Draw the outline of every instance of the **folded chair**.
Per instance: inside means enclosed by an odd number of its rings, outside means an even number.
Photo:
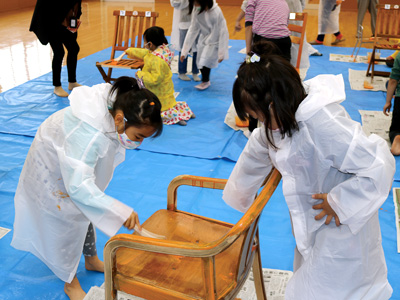
[[[148,28],[156,25],[156,19],[159,15],[158,12],[142,11],[132,11],[116,10],[112,13],[115,18],[115,27],[114,42],[112,48],[110,60],[108,60],[101,62],[96,62],[96,66],[100,72],[103,78],[107,83],[116,79],[111,77],[113,68],[126,69],[137,69],[143,67],[143,61],[138,59],[122,59],[118,62],[114,60],[116,51],[122,52],[131,47],[141,48],[143,45],[142,36],[144,31]],[[108,68],[107,74],[103,68]]]
[[[391,40],[400,38],[400,10],[399,5],[383,4],[377,4],[377,15],[375,32],[374,43],[373,49],[368,67],[366,76],[371,76],[371,82],[375,75],[388,77],[391,72],[377,71],[374,70],[375,64],[377,62],[386,62],[386,58],[377,58],[375,54],[377,50],[383,49],[392,50],[399,50],[398,42]]]
[[[246,280],[252,266],[258,299],[266,299],[261,263],[258,228],[259,219],[264,208],[279,183],[282,175],[273,168],[262,190],[248,210],[236,224],[232,224],[182,211],[177,209],[177,188],[183,185],[222,190],[225,186],[227,180],[185,175],[179,176],[172,180],[168,188],[168,200],[167,209],[157,211],[141,225],[147,230],[165,236],[167,239],[156,239],[140,236],[136,234],[120,234],[113,237],[107,242],[104,252],[105,272],[105,284],[106,300],[116,299],[117,291],[122,291],[129,294],[149,300],[208,299],[234,299]]]
[[[297,58],[296,69],[300,74],[300,66],[303,47],[305,36],[307,21],[308,14],[305,12],[301,13],[290,13],[289,22],[293,21],[297,22],[293,24],[289,23],[288,27],[291,32],[292,32],[290,37],[292,42],[292,43],[300,45],[299,46]]]

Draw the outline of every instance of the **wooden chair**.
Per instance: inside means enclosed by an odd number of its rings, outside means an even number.
[[[131,47],[141,48],[143,45],[143,41],[142,36],[144,31],[148,28],[156,25],[156,19],[159,15],[158,12],[142,11],[132,11],[116,10],[112,13],[115,18],[115,27],[114,42],[112,48],[110,60],[108,60],[101,62],[96,62],[96,66],[100,72],[103,78],[107,83],[116,79],[111,77],[113,68],[132,69],[137,69],[143,67],[143,61],[138,59],[122,59],[117,62],[114,60],[116,51],[124,51]],[[106,73],[103,68],[108,68],[108,72]]]
[[[143,228],[166,237],[166,239],[154,239],[132,234],[120,234],[113,237],[107,242],[104,252],[105,261],[105,284],[106,300],[116,299],[117,290],[149,300],[206,299],[234,299],[247,278],[252,266],[258,299],[266,299],[261,263],[258,229],[259,218],[265,206],[279,183],[282,175],[275,169],[271,172],[266,184],[249,209],[235,225],[186,212],[177,210],[177,190],[179,186],[184,185],[222,190],[225,186],[227,180],[184,175],[176,177],[170,184],[168,188],[168,204],[166,210],[159,210],[143,223]]]
[[[307,21],[308,14],[305,12],[301,13],[290,13],[289,20],[289,21],[293,21],[297,23],[289,23],[288,27],[289,29],[292,33],[290,37],[292,42],[292,43],[300,45],[299,46],[297,58],[297,62],[295,67],[298,72],[300,73],[300,66],[303,47],[305,36]]]
[[[375,32],[373,49],[367,71],[366,76],[371,76],[371,82],[375,75],[388,77],[390,74],[390,72],[382,71],[375,71],[374,68],[376,62],[384,62],[387,60],[384,58],[377,58],[375,55],[377,50],[383,49],[394,50],[399,50],[398,42],[390,39],[400,39],[400,10],[399,5],[383,4],[377,4],[377,15]]]

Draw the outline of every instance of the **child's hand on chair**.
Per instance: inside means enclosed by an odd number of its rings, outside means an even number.
[[[136,227],[134,226],[137,225],[140,231],[142,228],[140,224],[138,215],[137,213],[133,211],[128,219],[124,222],[123,226],[125,226],[128,230],[132,230]]]
[[[114,61],[115,61],[119,62],[126,53],[125,50],[120,56],[114,59]]]

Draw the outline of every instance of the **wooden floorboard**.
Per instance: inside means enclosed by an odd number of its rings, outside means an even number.
[[[4,91],[51,71],[52,52],[49,46],[42,46],[33,33],[28,31],[33,11],[33,6],[32,8],[6,12],[0,14],[0,91]],[[161,14],[156,24],[165,29],[166,36],[171,34],[173,10],[169,3],[140,3],[111,1],[107,2],[95,0],[91,1],[83,1],[82,8],[83,13],[81,18],[82,24],[79,30],[78,39],[80,47],[79,59],[97,52],[111,46],[114,26],[112,11],[117,9],[130,10],[150,10],[157,11]],[[338,46],[354,47],[355,41],[357,12],[351,11],[345,11],[340,13],[340,28],[347,40]],[[231,39],[244,39],[244,30],[234,33],[235,18],[240,11],[239,5],[220,5],[226,19]],[[316,9],[305,9],[309,14],[307,30],[307,41],[315,40],[317,33],[318,18]],[[364,22],[366,37],[371,35],[369,15],[367,12]],[[325,45],[329,45],[333,40],[333,35],[328,35],[325,40]]]

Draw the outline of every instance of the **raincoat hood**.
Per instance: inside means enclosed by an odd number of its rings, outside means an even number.
[[[168,45],[164,44],[158,47],[157,48],[157,49],[152,52],[152,54],[164,60],[168,65],[170,67],[172,60],[174,56],[174,53],[169,49]]]
[[[326,106],[333,103],[340,103],[344,101],[346,97],[345,93],[344,82],[342,75],[320,75],[313,78],[304,82],[304,86],[306,91],[307,96],[302,102],[299,106],[296,112],[296,119],[298,122],[305,121],[312,117],[313,115]]]
[[[109,99],[109,93],[112,85],[108,83],[102,83],[92,87],[82,86],[74,88],[69,97],[72,114],[79,119],[95,128],[103,133],[115,131],[115,124],[109,111],[108,107],[113,105],[114,98]]]

